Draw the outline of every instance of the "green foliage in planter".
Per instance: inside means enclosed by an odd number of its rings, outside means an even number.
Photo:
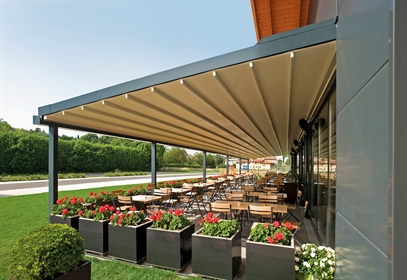
[[[84,249],[85,251],[84,241],[80,234],[75,229],[63,224],[47,224],[31,231],[22,236],[13,246],[10,256],[9,271],[12,276],[16,279],[43,279],[52,278],[60,274],[64,274],[78,267],[80,261],[84,259]]]
[[[203,235],[228,238],[233,236],[239,228],[240,227],[239,223],[235,220],[221,220],[217,217],[214,217],[212,212],[209,212],[200,222],[201,225],[203,225],[202,233]]]

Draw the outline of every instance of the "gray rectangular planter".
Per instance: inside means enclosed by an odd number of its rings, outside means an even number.
[[[67,274],[56,276],[52,279],[49,280],[73,280],[71,279],[80,280],[91,280],[91,262],[84,260],[82,262],[81,260],[79,267],[75,270],[73,270],[67,273]],[[11,280],[15,280],[16,279],[11,276],[10,278]]]
[[[191,237],[195,230],[195,225],[193,224],[179,231],[150,228],[147,229],[147,263],[149,264],[177,270],[181,270],[191,259],[192,254],[191,245]]]
[[[63,219],[62,216],[63,215],[50,215],[50,223],[53,224],[66,224],[78,230],[79,228],[79,216],[69,216]]]
[[[147,242],[146,231],[148,227],[153,223],[149,220],[145,220],[145,222],[139,225],[135,226],[112,226],[110,223],[108,226],[109,254],[110,256],[130,261],[136,262],[140,261],[146,257],[146,246]]]
[[[213,277],[232,280],[239,270],[241,263],[241,232],[239,229],[232,237],[228,238],[207,236],[200,234],[202,229],[192,235],[192,272],[198,274]],[[252,279],[251,277],[246,279]]]
[[[91,219],[83,218],[79,218],[79,232],[83,238],[85,242],[85,249],[94,252],[105,254],[109,251],[108,241],[108,225],[111,220],[95,221]]]
[[[249,239],[246,242],[246,278],[249,279],[289,279],[295,279],[295,273],[294,268],[295,262],[294,257],[295,259],[294,237],[291,241],[291,246],[254,242]]]

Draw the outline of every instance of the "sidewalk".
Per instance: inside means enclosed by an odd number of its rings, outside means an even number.
[[[96,188],[112,186],[128,185],[133,184],[142,184],[151,182],[151,176],[138,176],[141,178],[137,178],[137,176],[133,176],[126,180],[116,178],[112,177],[97,177],[102,180],[99,182],[91,182],[87,183],[86,180],[90,181],[96,177],[88,178],[81,178],[82,183],[78,183],[78,179],[60,179],[58,187],[59,191]],[[4,182],[0,183],[0,197],[24,195],[41,193],[48,192],[48,180],[38,180],[34,181],[28,181],[8,182]],[[168,174],[168,176],[161,176],[157,177],[157,181],[168,181],[176,179],[185,179],[190,178],[195,176],[192,174],[179,175],[177,174]],[[41,187],[29,187],[30,184],[37,184],[42,182],[45,186]],[[6,184],[8,186],[12,185],[14,188],[5,188]],[[107,180],[105,182],[103,178]]]

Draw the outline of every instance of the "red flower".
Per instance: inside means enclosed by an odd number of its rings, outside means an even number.
[[[104,191],[100,191],[100,194],[104,195],[106,193]]]
[[[214,217],[216,218],[213,218],[212,223],[214,224],[218,223],[220,219],[218,217]]]
[[[123,219],[119,219],[117,223],[119,224],[117,225],[121,225],[123,221]]]
[[[129,193],[127,194],[131,194],[132,191],[130,189],[126,191]]]
[[[114,210],[115,212],[115,207],[114,206],[110,206],[109,209],[109,210],[113,212]]]
[[[91,213],[91,215],[95,215],[95,210],[92,210]]]
[[[127,216],[125,214],[121,214],[120,217],[120,219],[123,219]]]
[[[156,215],[154,214],[153,213],[150,217],[151,220],[154,221],[156,220]]]
[[[83,211],[81,209],[78,213],[79,216],[82,216],[83,215]]]
[[[67,215],[68,213],[68,209],[66,208],[65,207],[62,211],[62,215]]]
[[[171,209],[167,212],[169,212],[169,214],[173,214],[175,212]]]
[[[61,199],[59,199],[55,202],[58,204],[62,204],[63,202],[63,200]]]
[[[293,229],[293,225],[291,223],[287,222],[286,222],[284,226],[287,227],[291,232]]]
[[[85,203],[84,202],[83,198],[79,198],[79,200],[81,203]]]
[[[129,210],[132,211],[136,211],[137,209],[137,208],[133,206],[134,207],[130,207]]]
[[[100,206],[102,207],[99,207],[99,212],[102,213],[106,212],[107,208],[104,207],[104,206]]]
[[[133,217],[133,213],[131,211],[129,214],[129,217]]]
[[[110,217],[110,219],[111,221],[114,217],[112,214]]]
[[[114,214],[119,215],[122,213],[120,211],[115,211],[117,212]]]
[[[269,235],[267,239],[269,241],[267,242],[271,244],[275,244],[277,243],[273,240],[275,239],[272,239]]]
[[[281,225],[280,224],[278,221],[274,221],[273,224],[274,227],[277,228]]]
[[[277,232],[276,234],[275,232],[274,239],[281,241],[282,239],[283,241],[283,234],[281,232]]]
[[[76,199],[72,199],[70,203],[73,205],[74,205],[78,202],[77,201]]]
[[[264,226],[267,230],[269,228],[269,224],[267,223],[265,223]]]

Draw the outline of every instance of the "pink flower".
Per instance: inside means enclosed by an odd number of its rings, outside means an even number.
[[[283,240],[283,234],[280,232],[276,232],[278,233],[275,233],[274,237],[275,239],[280,241]]]
[[[265,223],[264,226],[267,230],[269,228],[269,224],[267,223]]]

